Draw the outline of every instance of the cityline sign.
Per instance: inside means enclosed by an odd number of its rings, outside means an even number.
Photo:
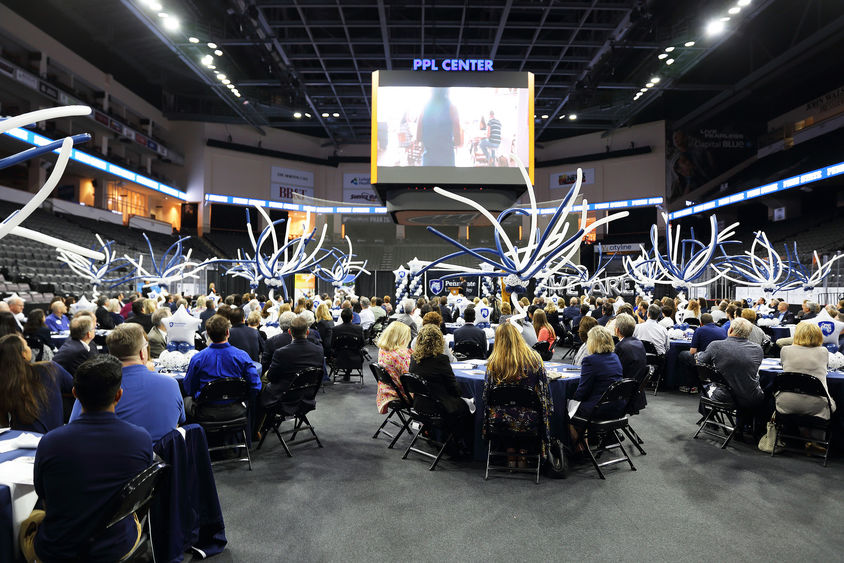
[[[486,59],[445,59],[441,60],[433,59],[414,59],[412,69],[415,71],[419,70],[424,71],[473,71],[488,72],[493,71],[493,61]]]

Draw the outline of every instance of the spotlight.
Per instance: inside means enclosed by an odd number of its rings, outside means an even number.
[[[672,53],[675,48],[674,46],[670,46],[664,49],[666,53]]]
[[[325,112],[324,111],[321,115],[321,117],[326,118],[330,117],[329,116],[329,113]]]
[[[730,21],[730,17],[728,16],[724,16],[719,19],[719,21],[724,22]]]
[[[695,41],[689,41],[684,44],[685,47],[692,47],[695,45]]]
[[[162,10],[163,6],[158,2],[154,0],[147,0],[145,3],[151,10],[157,12]]]
[[[165,28],[171,31],[177,31],[180,27],[180,21],[174,17],[170,17],[164,20],[163,24]]]
[[[216,68],[216,66],[214,65],[208,65],[208,68],[212,70],[215,70]]]
[[[656,84],[660,82],[661,78],[657,76],[650,78],[650,82]]]
[[[165,12],[158,12],[158,17],[162,19],[166,19],[169,18],[169,14],[168,14]]]
[[[215,50],[214,53],[218,57],[223,55],[223,53],[222,51],[218,49],[219,50]]]
[[[654,83],[652,82],[647,82],[645,86],[646,88],[650,88],[654,86]]]
[[[562,114],[557,118],[560,120],[564,119],[566,116],[566,114]]]
[[[724,32],[726,27],[723,21],[717,20],[711,20],[706,26],[705,31],[708,36],[715,36],[720,34]]]
[[[577,115],[576,114],[572,114],[570,115],[569,116],[569,120],[575,120],[577,119]]]
[[[672,58],[666,60],[666,65],[670,65],[669,66],[674,63],[674,59]]]
[[[542,119],[547,119],[548,117],[548,115],[546,114],[544,114],[542,115],[541,116]]]
[[[202,64],[207,66],[211,64],[213,60],[212,56],[210,55],[206,55],[201,58],[201,60]]]
[[[334,112],[333,114],[332,112],[332,117],[336,118],[340,117],[340,114],[338,112]]]
[[[741,7],[745,7],[749,5],[751,2],[751,0],[738,0],[737,5],[737,6]]]
[[[216,76],[221,82],[225,80],[227,78],[225,74],[219,73]]]
[[[208,42],[207,45],[209,49],[217,49],[217,44],[212,42]]]
[[[227,82],[226,85],[228,88],[234,90],[235,86],[232,84]]]
[[[238,91],[234,91],[235,96],[239,98],[240,96],[241,98],[241,94]]]
[[[641,88],[639,92],[641,93],[645,93],[647,92],[647,88]]]
[[[668,57],[668,55],[664,53],[658,55],[658,59],[663,60]]]
[[[312,117],[311,114],[306,112],[304,115],[306,116],[304,117],[310,118]]]
[[[299,119],[302,117],[302,113],[300,112],[295,112],[293,115],[294,118]]]
[[[728,10],[728,12],[729,14],[734,15],[738,14],[741,10],[741,8],[739,7],[733,7]]]
[[[195,37],[189,37],[188,39],[190,43],[191,43],[195,44],[199,42],[199,39]]]
[[[230,80],[226,78],[226,79],[221,80],[222,83],[226,85],[231,85],[231,84]]]

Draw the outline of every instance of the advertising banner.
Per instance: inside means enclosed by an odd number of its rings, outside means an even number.
[[[350,174],[348,173],[343,175],[343,202],[346,203],[362,205],[376,205],[380,204],[380,200],[370,185],[370,174]]]
[[[564,171],[559,173],[551,174],[549,185],[551,190],[558,189],[570,190],[577,178],[576,168],[575,170]],[[595,168],[582,168],[583,174],[582,185],[590,185],[595,183]]]
[[[315,287],[315,276],[312,274],[295,274],[294,278],[294,293],[297,300],[301,297],[310,298],[314,297]]]
[[[291,202],[293,202],[296,194],[312,198],[314,197],[314,173],[306,171],[274,166],[271,169],[271,180],[270,199]]]

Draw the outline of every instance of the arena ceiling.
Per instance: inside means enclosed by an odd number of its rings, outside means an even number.
[[[532,71],[536,77],[536,137],[539,142],[663,118],[689,123],[715,115],[765,120],[840,85],[836,52],[844,52],[844,2],[837,0],[489,0],[111,0],[42,0],[3,0],[8,6],[163,110],[169,118],[250,124],[260,130],[272,126],[322,137],[334,145],[369,142],[372,70],[411,68],[413,58],[492,58],[496,70]],[[706,35],[707,24],[727,16],[724,33]],[[179,20],[179,30],[165,30],[158,9]],[[224,73],[241,97],[219,81],[215,73]],[[200,62],[211,55],[215,70]],[[739,13],[728,14],[738,3],[743,5]]]

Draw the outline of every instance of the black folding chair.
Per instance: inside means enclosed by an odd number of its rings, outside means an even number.
[[[700,402],[706,413],[698,423],[699,427],[693,437],[695,440],[701,432],[719,440],[724,439],[719,448],[725,449],[736,433],[737,428],[738,408],[732,391],[720,373],[711,366],[698,364],[697,368],[698,376],[701,382],[701,391]],[[717,385],[731,394],[732,400],[728,402],[713,399],[708,396],[705,388],[707,383]]]
[[[413,408],[409,413],[411,420],[419,425],[408,447],[401,458],[406,460],[411,451],[434,460],[428,470],[434,471],[446,448],[453,438],[454,434],[448,422],[446,410],[439,399],[433,396],[424,380],[417,375],[408,373],[401,376],[400,380],[403,387],[408,394],[413,397]],[[420,437],[435,447],[440,446],[436,455],[413,446]],[[447,437],[441,443],[433,438],[433,431],[439,431]]]
[[[410,434],[409,426],[411,419],[410,412],[412,408],[412,403],[392,378],[386,368],[376,363],[370,363],[370,369],[377,382],[387,386],[394,391],[398,398],[388,403],[389,412],[375,433],[372,438],[377,439],[382,433],[393,439],[387,448],[391,450],[401,435],[406,431]],[[400,429],[394,435],[385,429],[388,423]],[[395,414],[400,422],[392,419]]]
[[[250,472],[252,468],[248,434],[249,426],[248,408],[250,393],[250,383],[242,378],[219,378],[213,380],[201,389],[197,402],[197,412],[201,411],[203,405],[211,405],[223,401],[231,403],[243,403],[247,410],[243,415],[228,420],[218,421],[208,421],[199,419],[195,421],[202,426],[207,435],[214,434],[242,435],[243,442],[239,443],[216,446],[209,446],[208,452],[233,449],[245,451],[246,457],[239,458],[235,461],[247,461]],[[212,465],[227,461],[232,460],[219,460],[212,463]]]
[[[550,361],[553,356],[553,351],[550,346],[549,342],[545,341],[539,341],[531,347],[538,352],[543,361]]]
[[[484,423],[485,433],[489,441],[487,461],[484,479],[488,480],[490,471],[508,472],[535,473],[535,482],[539,485],[540,477],[542,443],[545,432],[541,402],[534,389],[516,385],[500,385],[490,389],[486,401],[487,408],[484,414]],[[534,427],[521,432],[497,428],[490,419],[489,414],[491,408],[517,408],[523,411],[535,411],[535,418],[541,422]],[[534,446],[536,454],[519,454],[519,457],[535,460],[535,467],[515,468],[506,464],[496,465],[492,463],[493,458],[506,458],[515,455],[495,448],[494,444],[504,440],[521,443],[531,442]]]
[[[387,316],[383,316],[378,318],[369,329],[368,334],[367,342],[374,345],[377,341],[381,334],[385,329],[388,318]]]
[[[121,489],[111,502],[104,518],[92,536],[85,543],[76,560],[83,561],[88,560],[88,554],[96,541],[100,537],[113,526],[126,518],[136,514],[141,525],[141,537],[131,551],[121,559],[121,563],[147,560],[148,554],[152,554],[152,561],[155,561],[154,549],[152,549],[152,529],[150,524],[149,511],[150,504],[155,495],[157,485],[170,466],[162,461],[156,461],[133,478]]]
[[[700,326],[700,321],[698,318],[692,317],[687,318],[689,319],[684,318],[683,322],[689,325],[690,328],[696,328]]]
[[[330,376],[334,382],[341,371],[360,378],[360,385],[364,386],[364,377],[363,372],[365,339],[355,335],[341,334],[340,335],[334,334],[332,340],[332,361]]]
[[[485,351],[477,342],[465,340],[460,342],[455,343],[453,349],[453,354],[456,360],[463,361],[470,359],[485,359],[486,355]]]
[[[580,445],[588,452],[592,463],[601,479],[606,479],[601,468],[618,463],[627,462],[632,470],[637,470],[622,444],[623,436],[618,432],[628,426],[628,414],[618,418],[604,419],[596,417],[601,407],[612,403],[624,401],[625,405],[632,393],[639,390],[639,383],[632,379],[622,379],[611,384],[604,393],[588,416],[584,417],[575,415],[570,421],[580,429],[575,449]],[[598,463],[597,458],[604,453],[614,449],[620,449],[622,456]],[[597,445],[591,445],[586,442],[588,437]]]
[[[827,467],[830,450],[831,421],[820,417],[802,414],[786,414],[775,412],[775,437],[774,444],[778,444],[781,438],[817,443],[824,446],[823,467]],[[808,374],[789,372],[783,372],[776,375],[771,393],[784,392],[794,393],[810,397],[819,397],[826,400],[828,410],[831,418],[832,410],[830,397],[820,380]],[[823,431],[823,439],[809,438],[797,433],[787,433],[787,428],[802,428]],[[786,445],[782,448],[773,448],[771,455],[778,449],[805,452],[803,448],[797,449]]]
[[[256,449],[260,449],[270,431],[275,433],[283,447],[287,456],[293,457],[288,446],[315,441],[319,448],[323,447],[312,424],[308,420],[307,413],[316,409],[316,397],[323,380],[324,373],[322,367],[311,367],[297,372],[289,386],[273,406],[265,406],[266,415],[261,425],[262,436]],[[280,432],[280,425],[291,418],[294,424],[293,428],[284,432]],[[303,430],[310,430],[311,436],[296,441],[296,435]],[[283,438],[290,434],[289,442]]]
[[[561,356],[561,360],[568,358],[570,355],[573,359],[576,356],[580,348],[583,344],[576,332],[572,332],[571,335],[571,341],[569,349]]]
[[[654,391],[653,396],[657,395],[659,386],[665,371],[665,355],[659,354],[654,344],[647,340],[641,340],[645,349],[648,367],[650,375],[648,380],[654,382]]]
[[[652,373],[649,369],[632,393],[625,408],[625,412],[630,416],[638,415],[639,411],[634,407],[634,403],[640,394],[644,393],[650,379]],[[641,455],[648,455],[641,445],[645,443],[632,426],[628,418],[628,425],[621,430],[629,437],[634,447],[638,450]]]

